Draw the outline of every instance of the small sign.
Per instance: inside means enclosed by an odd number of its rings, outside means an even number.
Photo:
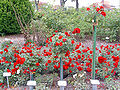
[[[4,77],[9,76],[11,76],[11,73],[9,72],[4,72],[3,75]]]
[[[109,38],[110,37],[106,37],[107,41]]]
[[[96,85],[100,84],[99,80],[92,80],[91,78],[90,82],[91,80],[91,84],[98,84]]]
[[[67,86],[67,82],[62,80],[58,81],[58,86]]]
[[[30,86],[36,86],[36,81],[30,81],[32,80],[28,81],[27,80],[27,85]]]
[[[17,74],[21,73],[20,72],[19,68],[17,71]]]
[[[77,74],[75,74],[74,73],[73,78],[76,78]]]

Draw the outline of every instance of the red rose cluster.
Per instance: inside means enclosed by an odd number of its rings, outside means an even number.
[[[80,29],[79,28],[75,28],[73,32],[72,33],[72,34],[79,33],[80,33]]]
[[[106,14],[104,11],[104,7],[102,6],[95,8],[97,7],[93,6],[94,8],[98,13],[99,14],[103,15],[105,18]],[[87,8],[87,11],[90,11],[90,8]]]

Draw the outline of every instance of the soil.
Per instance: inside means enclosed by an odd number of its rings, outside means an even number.
[[[16,44],[23,45],[25,43],[24,39],[24,35],[22,34],[19,34],[15,35],[10,35],[1,37],[0,35],[0,43],[1,43],[5,41],[10,40],[14,43]],[[93,45],[93,40],[91,36],[89,37],[84,38],[86,39],[78,39],[78,42],[79,40],[82,44],[83,45],[86,47],[92,47]],[[102,45],[115,44],[119,44],[114,42],[115,43],[108,43],[105,41],[101,41],[97,39],[96,44],[97,48],[98,47]]]

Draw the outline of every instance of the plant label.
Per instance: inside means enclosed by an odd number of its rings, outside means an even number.
[[[30,81],[32,80],[28,81],[27,80],[27,85],[30,86],[36,86],[36,81]]]
[[[17,71],[17,74],[21,73],[20,72],[19,68]]]
[[[4,77],[9,76],[11,76],[11,73],[9,72],[4,72],[3,75]]]
[[[99,80],[94,80],[92,79],[90,80],[91,84],[98,84],[96,85],[100,84]]]
[[[58,81],[58,86],[67,86],[67,82],[62,80]]]

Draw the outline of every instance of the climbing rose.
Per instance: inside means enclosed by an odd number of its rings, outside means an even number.
[[[80,33],[80,29],[79,28],[75,28],[73,32],[72,33],[72,34],[79,33]]]
[[[103,10],[101,13],[105,18],[106,14]]]
[[[101,8],[97,8],[96,11],[98,12],[100,9]]]

